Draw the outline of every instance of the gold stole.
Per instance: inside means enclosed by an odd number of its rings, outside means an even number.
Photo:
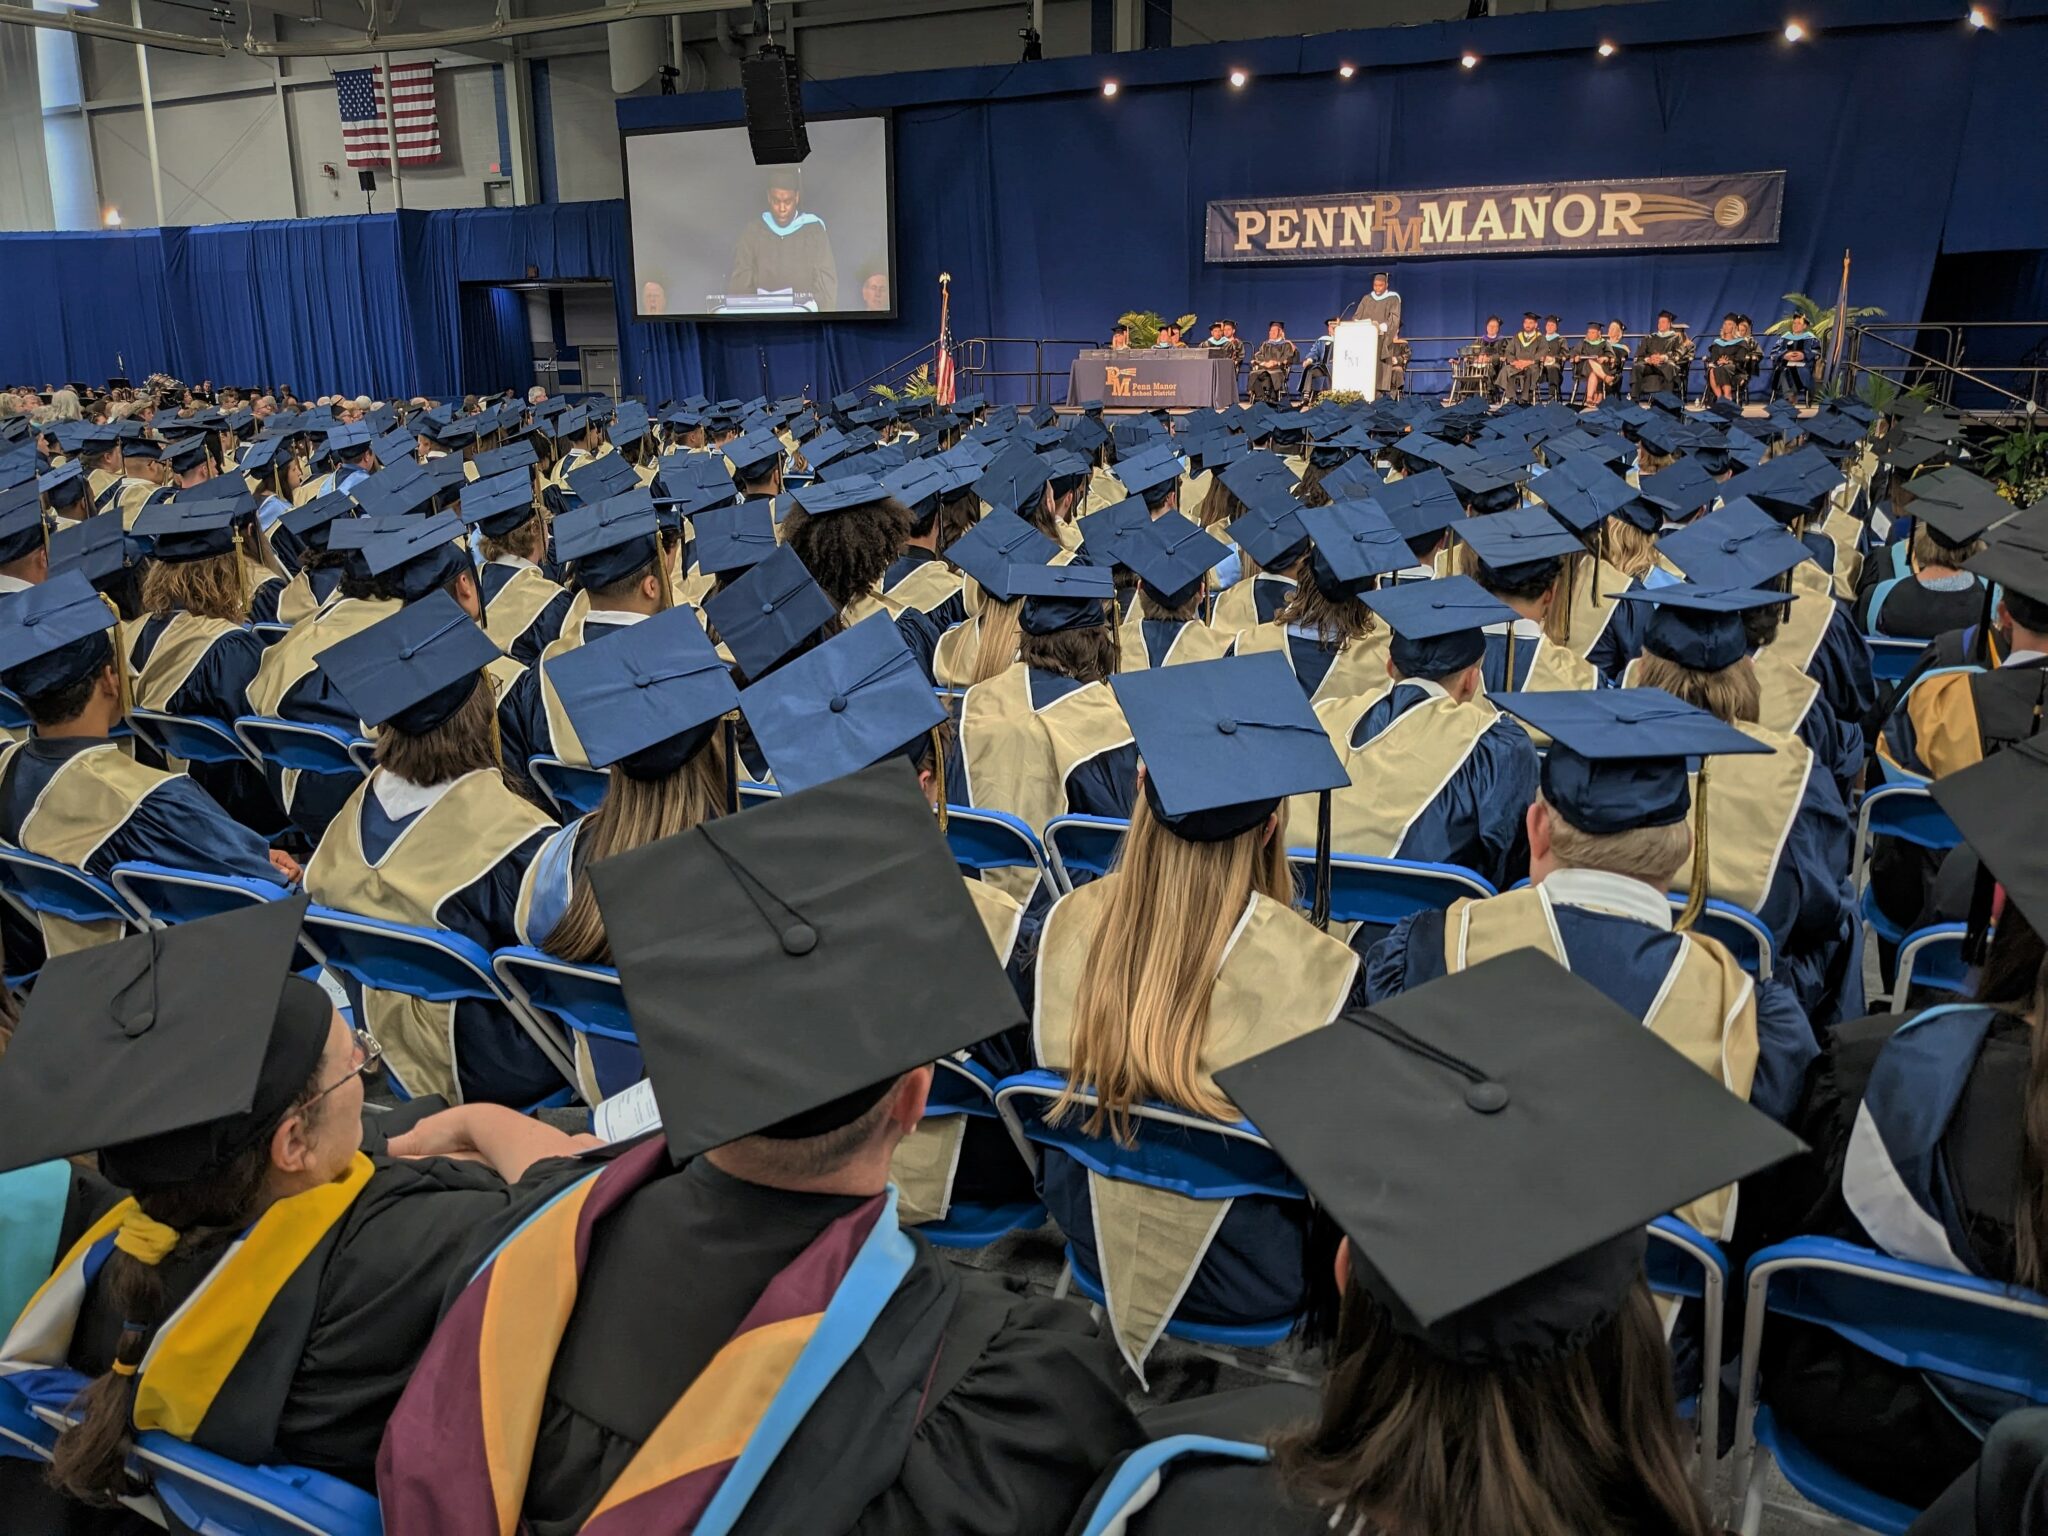
[[[856,595],[841,614],[846,628],[879,613],[887,614],[893,621],[910,609],[911,605],[901,594],[901,588],[885,593],[878,588]]]
[[[293,508],[305,505],[334,489],[336,477],[333,471],[303,483],[293,495]]]
[[[1195,619],[1182,624],[1160,666],[1219,659],[1227,653],[1231,640],[1230,636]],[[1144,636],[1139,602],[1134,602],[1130,612],[1121,623],[1119,634],[1119,673],[1153,669]]]
[[[117,483],[123,477],[102,469],[93,469],[87,477],[89,505],[96,507],[100,496],[104,494],[109,487]]]
[[[305,888],[315,901],[349,912],[419,926],[439,926],[440,904],[476,881],[533,834],[555,824],[536,807],[511,792],[496,769],[480,769],[464,775],[402,831],[375,865],[366,858],[360,836],[366,796],[374,793],[375,776],[359,785],[332,823],[305,869]],[[461,1097],[453,1043],[454,1002],[433,1003],[396,993],[364,989],[365,1025],[380,1041],[409,1094],[440,1093],[458,1103]]]
[[[1798,813],[1813,764],[1812,752],[1797,737],[1737,720],[1733,729],[1774,749],[1770,754],[1734,754],[1717,759],[1710,770],[1708,815],[1710,823],[1708,895],[1760,912]],[[1674,880],[1673,890],[1690,890],[1695,876],[1691,855]],[[1696,795],[1696,774],[1689,781]]]
[[[899,1145],[892,1157],[890,1179],[897,1187],[899,1221],[905,1226],[946,1218],[968,1117],[961,1114],[925,1118]],[[963,883],[999,963],[1009,965],[1024,914],[1022,904],[984,880],[962,877]]]
[[[1847,511],[1857,491],[1853,484],[1845,484],[1830,501],[1828,509],[1818,530],[1831,541],[1835,551],[1832,592],[1835,597],[1852,602],[1855,598],[1863,557],[1858,545],[1864,526]]]
[[[1642,1024],[1745,1101],[1749,1099],[1759,1055],[1754,982],[1718,942],[1704,935],[1680,934],[1679,955]],[[1571,969],[1548,895],[1538,886],[1526,887],[1481,900],[1461,899],[1446,909],[1444,962],[1453,973],[1516,949],[1533,948]],[[1673,1212],[1708,1236],[1725,1241],[1733,1232],[1736,1188],[1728,1185]]]
[[[673,606],[699,607],[715,586],[716,574],[705,574],[700,571],[693,574],[677,571],[668,579]]]
[[[634,471],[639,487],[645,488],[651,485],[656,477],[658,470],[658,466],[652,463],[644,463],[635,466]]]
[[[136,707],[167,712],[172,699],[216,642],[226,635],[243,632],[242,627],[224,620],[201,618],[182,611],[172,614],[143,665],[133,676],[133,701]]]
[[[161,487],[142,480],[129,480],[117,498],[116,504],[121,515],[124,529],[132,532],[134,524],[145,503]]]
[[[1203,1025],[1194,1071],[1201,1088],[1214,1095],[1216,1072],[1331,1022],[1346,1004],[1359,957],[1283,904],[1254,892],[1226,945]],[[1097,1256],[1118,1348],[1142,1381],[1144,1363],[1227,1215],[1232,1202],[1199,1200],[1164,1190],[1106,1179],[1089,1172]],[[1073,1013],[1090,948],[1124,877],[1114,872],[1063,897],[1049,912],[1041,934],[1033,1031],[1034,1056],[1043,1066],[1064,1071],[1073,1063]]]
[[[1127,490],[1109,469],[1097,465],[1091,472],[1083,508],[1083,514],[1094,512],[1122,501],[1128,496]]]
[[[1586,656],[1610,623],[1617,605],[1616,594],[1631,587],[1630,577],[1605,560],[1588,556],[1573,560],[1575,572],[1569,599],[1567,642],[1570,650],[1580,657]]]
[[[1812,662],[1825,635],[1834,612],[1831,578],[1811,562],[1804,562],[1794,570],[1792,585],[1799,591],[1796,599],[1788,602],[1779,630],[1768,647],[1797,671],[1805,672]]]
[[[935,559],[921,563],[888,590],[888,595],[910,608],[926,614],[938,608],[962,590],[962,577],[941,560]]]
[[[1061,552],[1070,559],[1079,553],[1083,542],[1083,535],[1076,521],[1064,521],[1057,524],[1055,530],[1056,539],[1061,547]],[[1062,563],[1057,560],[1048,563]]]
[[[1088,760],[1132,742],[1132,735],[1110,688],[1100,683],[1083,684],[1042,709],[1033,709],[1026,664],[1016,663],[997,676],[968,689],[961,703],[959,741],[970,804],[1015,814],[1041,835],[1048,821],[1065,812],[1067,778]],[[1034,879],[1031,870],[988,872],[1006,893],[1024,900]]]
[[[1290,588],[1296,584],[1291,578],[1263,572],[1247,576],[1218,595],[1212,609],[1209,626],[1227,635],[1254,629],[1261,625],[1255,597],[1255,585],[1259,580],[1266,579],[1283,582]]]
[[[1381,622],[1371,632],[1345,643],[1332,660],[1331,665],[1310,700],[1311,704],[1368,696],[1384,689],[1390,678],[1386,669],[1390,648],[1390,630]],[[1284,625],[1277,620],[1240,631],[1234,639],[1236,654],[1245,655],[1274,650],[1294,664]]]
[[[1499,717],[1497,709],[1481,694],[1462,704],[1442,694],[1415,705],[1362,747],[1349,745],[1358,722],[1389,690],[1376,695],[1326,701],[1314,710],[1350,775],[1351,785],[1332,794],[1332,848],[1339,852],[1395,858],[1409,829],[1471,755],[1483,735]],[[1297,842],[1309,842],[1316,822],[1318,795],[1297,795],[1289,800],[1289,822]]]
[[[1182,473],[1178,483],[1178,505],[1182,512],[1192,520],[1194,509],[1198,508],[1214,482],[1214,471],[1206,469],[1194,474]]]
[[[280,595],[277,607],[277,620],[287,626],[295,625],[319,611],[322,605],[315,595],[308,575],[303,571],[290,578]],[[335,594],[330,593],[330,601],[338,600]]]
[[[56,769],[18,830],[17,845],[24,850],[81,870],[105,841],[129,819],[152,792],[173,780],[173,776],[137,763],[112,742],[81,750]],[[37,914],[47,955],[52,958],[119,939],[126,926],[116,921],[79,922],[49,914]],[[20,748],[16,743],[0,749],[0,780]]]
[[[1294,477],[1294,483],[1297,487],[1305,475],[1310,461],[1308,453],[1283,455],[1282,461]]]
[[[1752,656],[1752,666],[1758,681],[1760,694],[1760,721],[1765,727],[1781,733],[1796,734],[1820,693],[1819,683],[1769,647]]]
[[[939,639],[934,654],[934,671],[937,682],[944,687],[965,688],[973,683],[971,672],[980,648],[980,618],[978,613],[966,622],[948,629]]]
[[[500,649],[509,651],[512,645],[537,619],[563,588],[549,579],[536,566],[519,567],[485,608],[485,632]]]
[[[1980,670],[1974,666],[1930,672],[1917,681],[1905,698],[1906,713],[1914,734],[1914,751],[1925,771],[1897,763],[1891,754],[1888,738],[1881,735],[1877,747],[1887,763],[1916,778],[1940,778],[1983,761],[1983,739],[1975,702],[1973,680]]]

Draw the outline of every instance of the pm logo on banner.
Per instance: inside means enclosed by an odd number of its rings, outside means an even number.
[[[1770,244],[1779,240],[1785,174],[1782,170],[1714,176],[1645,178],[1211,201],[1208,205],[1205,258],[1210,263],[1309,261],[1620,250]]]

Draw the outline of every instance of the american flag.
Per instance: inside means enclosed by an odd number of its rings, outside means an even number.
[[[389,163],[382,66],[335,72],[335,77],[346,162],[351,169],[365,169]],[[432,61],[395,64],[390,68],[393,94],[392,111],[401,166],[432,164],[441,153]]]
[[[949,316],[950,274],[942,274],[942,317],[936,351],[936,367],[934,377],[936,403],[942,406],[951,406],[956,398],[956,384],[953,342],[950,331]]]

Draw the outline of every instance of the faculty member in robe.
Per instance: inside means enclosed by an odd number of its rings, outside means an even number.
[[[793,306],[813,301],[818,312],[837,309],[837,270],[826,227],[817,214],[800,211],[801,171],[793,165],[769,169],[763,190],[767,206],[741,229],[725,290],[730,297],[791,291]]]

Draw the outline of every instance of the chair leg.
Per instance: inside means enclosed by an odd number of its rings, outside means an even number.
[[[1065,1299],[1070,1292],[1073,1280],[1073,1270],[1071,1262],[1065,1262],[1052,1292],[1053,1299]]]

